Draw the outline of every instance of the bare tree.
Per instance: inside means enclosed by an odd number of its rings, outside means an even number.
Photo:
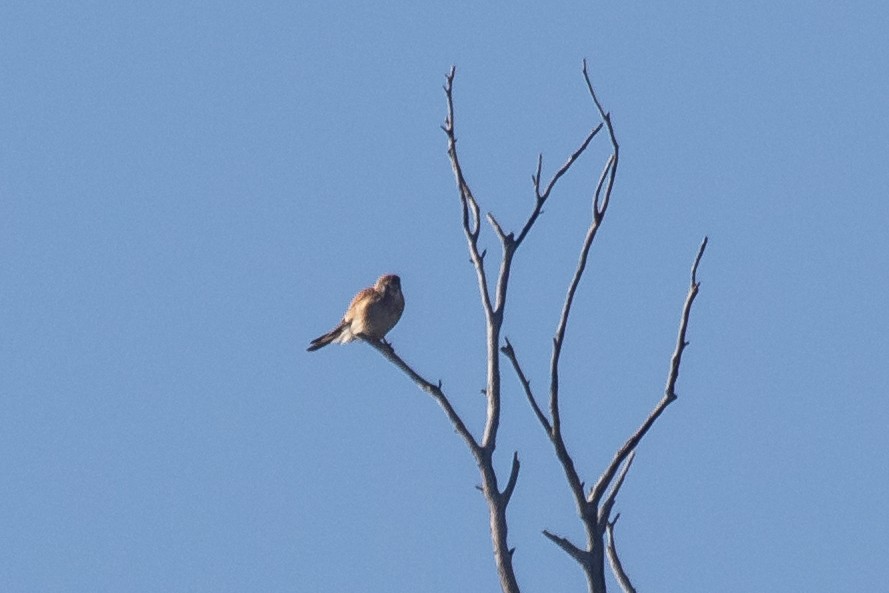
[[[542,533],[576,561],[585,573],[590,593],[605,593],[605,561],[607,557],[618,582],[625,592],[635,591],[618,557],[614,539],[614,528],[619,515],[611,517],[616,498],[631,466],[639,443],[669,404],[677,398],[675,389],[683,353],[687,345],[686,334],[692,306],[698,292],[697,270],[707,244],[706,236],[700,245],[691,270],[690,286],[681,313],[677,342],[670,363],[665,392],[650,414],[620,448],[588,492],[563,439],[560,406],[559,363],[573,302],[585,269],[590,250],[609,206],[619,164],[619,147],[609,113],[604,110],[593,88],[585,60],[582,71],[589,95],[601,119],[590,131],[579,146],[544,185],[542,178],[543,156],[538,158],[536,172],[532,175],[535,203],[518,235],[504,230],[491,213],[485,217],[502,245],[501,261],[492,285],[486,267],[486,254],[478,245],[482,225],[479,205],[465,177],[458,157],[453,98],[454,67],[446,76],[447,117],[442,127],[447,137],[448,149],[462,208],[462,223],[470,257],[476,273],[486,324],[487,379],[484,392],[487,403],[485,424],[480,438],[471,433],[443,390],[441,382],[432,383],[416,372],[384,341],[365,340],[438,402],[457,432],[467,445],[480,471],[482,491],[488,506],[493,552],[503,593],[518,593],[520,589],[516,579],[508,539],[507,508],[519,477],[520,464],[517,452],[513,454],[510,472],[502,488],[493,461],[501,415],[501,354],[510,362],[536,418],[552,445],[575,503],[577,513],[586,533],[586,543],[581,546],[547,530]],[[580,250],[577,266],[568,286],[552,345],[548,413],[542,409],[509,339],[500,340],[514,255],[532,229],[557,183],[569,170],[604,128],[612,149],[592,194],[592,218]]]

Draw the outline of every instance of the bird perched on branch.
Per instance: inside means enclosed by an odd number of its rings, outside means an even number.
[[[341,321],[334,329],[312,341],[306,350],[314,351],[331,343],[347,343],[355,340],[359,334],[366,338],[380,341],[392,329],[401,317],[405,303],[401,288],[400,278],[396,275],[383,275],[378,279],[373,287],[365,288],[354,297]]]

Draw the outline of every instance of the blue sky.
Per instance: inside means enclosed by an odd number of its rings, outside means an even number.
[[[694,250],[705,233],[711,238],[675,401],[643,443],[618,501],[618,543],[627,569],[640,591],[879,591],[889,579],[885,551],[889,545],[889,403],[888,117],[889,7],[880,2],[822,3],[447,3],[67,3],[38,1],[0,6],[0,477],[0,589],[13,592],[180,591],[342,592],[496,591],[486,514],[473,461],[433,401],[362,343],[306,354],[306,343],[336,323],[353,293],[388,271],[401,274],[408,308],[390,337],[401,355],[444,388],[477,434],[483,422],[483,327],[442,131],[444,73],[456,63],[457,133],[465,172],[480,202],[511,230],[520,226],[533,204],[529,179],[539,152],[550,175],[597,122],[579,70],[584,56],[622,144],[621,164],[612,204],[578,297],[563,356],[563,415],[567,440],[585,480],[590,482],[661,396]],[[546,385],[549,343],[590,212],[589,194],[607,151],[603,138],[563,181],[516,260],[505,328],[534,385]],[[579,539],[581,531],[557,464],[513,377],[506,373],[499,467],[518,449],[524,466],[509,513],[518,576],[525,591],[584,591],[582,574],[540,531],[545,528]],[[489,259],[499,251],[488,234]]]

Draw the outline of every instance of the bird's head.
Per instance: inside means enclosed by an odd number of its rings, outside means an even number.
[[[399,276],[392,274],[384,275],[379,278],[376,283],[375,288],[378,292],[385,294],[398,294],[401,290],[401,284]]]

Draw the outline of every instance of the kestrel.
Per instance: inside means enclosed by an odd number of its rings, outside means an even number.
[[[373,287],[365,288],[354,297],[340,323],[331,331],[313,340],[307,350],[314,351],[334,342],[347,343],[355,340],[359,334],[373,340],[382,340],[388,331],[392,329],[401,317],[405,303],[401,288],[400,278],[396,275],[383,275],[378,279]]]

